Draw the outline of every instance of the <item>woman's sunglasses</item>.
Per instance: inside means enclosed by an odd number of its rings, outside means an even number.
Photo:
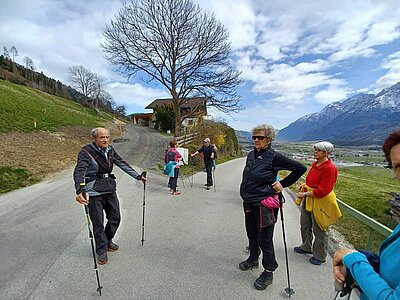
[[[255,140],[256,140],[256,139],[260,141],[265,139],[267,137],[263,136],[252,136],[252,139]]]

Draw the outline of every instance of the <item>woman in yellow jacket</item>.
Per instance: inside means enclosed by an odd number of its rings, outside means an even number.
[[[327,251],[327,243],[328,239],[327,230],[329,226],[334,223],[341,215],[333,188],[338,176],[338,171],[336,167],[328,157],[334,149],[332,144],[324,141],[314,144],[314,157],[316,160],[312,165],[306,177],[306,183],[302,185],[296,195],[296,203],[301,205],[301,219],[300,217],[302,244],[298,247],[294,247],[294,251],[301,254],[313,254],[309,261],[315,265],[319,265],[325,262]],[[314,242],[313,235],[315,236]]]

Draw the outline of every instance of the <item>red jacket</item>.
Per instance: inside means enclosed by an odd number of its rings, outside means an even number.
[[[313,192],[314,196],[321,198],[327,195],[332,191],[337,179],[338,173],[337,167],[334,165],[330,159],[327,161],[316,167],[316,162],[313,163],[306,177],[306,185],[314,189]]]

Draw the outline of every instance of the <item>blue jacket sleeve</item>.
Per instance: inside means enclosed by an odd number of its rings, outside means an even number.
[[[345,255],[342,262],[347,266],[356,282],[357,282],[363,291],[362,300],[366,298],[364,296],[371,300],[400,300],[400,288],[399,284],[395,289],[392,289],[384,279],[377,273],[373,269],[373,268],[368,261],[365,255],[359,252],[355,252]],[[396,276],[395,274],[392,276]]]

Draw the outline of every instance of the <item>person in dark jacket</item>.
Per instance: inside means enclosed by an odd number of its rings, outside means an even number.
[[[273,272],[277,269],[278,265],[275,256],[273,241],[274,226],[277,218],[278,209],[272,209],[265,207],[262,203],[265,198],[282,192],[283,188],[287,187],[293,184],[305,173],[307,169],[303,164],[288,158],[274,150],[270,145],[275,137],[275,129],[270,125],[260,125],[252,129],[252,137],[254,144],[254,149],[248,154],[240,188],[240,194],[243,200],[243,205],[245,217],[245,226],[249,243],[249,258],[239,264],[239,268],[244,271],[260,266],[258,259],[262,250],[262,263],[264,270],[254,283],[255,288],[259,290],[264,290],[273,282]],[[289,175],[279,181],[276,180],[279,170],[285,170],[290,171]]]
[[[204,154],[203,155],[204,162],[207,175],[207,181],[205,185],[207,190],[210,190],[210,187],[213,186],[213,182],[212,173],[214,165],[215,151],[214,147],[211,144],[211,142],[209,138],[205,138],[203,142],[203,144],[201,148],[191,155],[191,157],[198,155],[200,153]]]
[[[126,173],[136,179],[145,182],[146,178],[137,173],[125,160],[123,160],[109,143],[110,132],[104,128],[94,128],[91,133],[93,142],[84,146],[80,151],[78,155],[77,162],[73,175],[76,192],[76,201],[84,205],[88,205],[90,218],[93,225],[93,229],[96,246],[97,262],[102,265],[107,263],[108,259],[107,255],[107,251],[113,252],[118,250],[119,246],[112,241],[120,223],[120,214],[119,201],[117,197],[115,177],[112,173],[114,163]],[[107,220],[105,228],[103,211],[105,212]]]

